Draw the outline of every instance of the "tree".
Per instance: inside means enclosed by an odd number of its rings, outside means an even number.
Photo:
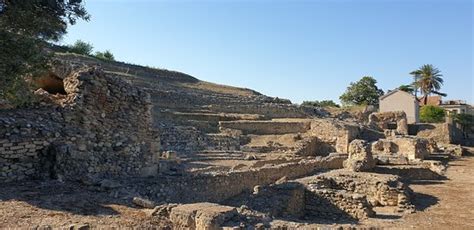
[[[341,102],[346,105],[378,105],[378,101],[380,96],[381,96],[385,93],[376,86],[377,81],[372,77],[368,76],[364,76],[362,79],[357,82],[351,82],[349,87],[346,89],[345,93],[340,96]]]
[[[320,101],[314,100],[316,101],[303,101],[302,105],[305,106],[322,107],[334,107],[339,108],[340,106],[333,101],[331,100],[324,100]]]
[[[421,122],[432,123],[440,123],[445,121],[445,111],[444,109],[437,106],[428,105],[424,105],[426,106],[421,107],[420,112],[420,120]]]
[[[57,41],[65,34],[68,26],[74,24],[77,19],[89,20],[89,16],[83,6],[82,0],[0,0],[0,100],[5,100],[14,105],[22,105],[28,103],[31,94],[28,86],[24,79],[26,77],[32,76],[47,69],[49,61],[51,57],[47,50],[48,42]]]
[[[442,77],[441,71],[432,65],[430,64],[425,64],[418,69],[409,73],[414,76],[414,84],[416,93],[419,89],[422,94],[424,99],[424,104],[426,105],[428,100],[428,96],[433,93],[443,96],[446,96],[446,94],[439,92],[444,81]]]
[[[114,55],[108,50],[104,51],[106,52],[96,52],[94,56],[97,58],[104,60],[115,61]]]
[[[68,47],[69,52],[75,53],[83,55],[91,55],[93,50],[93,46],[89,43],[85,42],[81,40],[77,40],[73,45],[69,46]]]
[[[414,94],[415,88],[414,89],[413,85],[400,85],[402,86],[398,87],[398,89],[406,92],[412,94]]]

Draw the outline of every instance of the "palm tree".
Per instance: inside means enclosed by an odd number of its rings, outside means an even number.
[[[418,69],[409,73],[414,76],[414,82],[413,84],[415,88],[415,97],[419,89],[423,97],[425,106],[427,104],[428,96],[433,93],[443,96],[446,96],[446,94],[439,92],[440,89],[444,82],[443,77],[440,70],[430,64],[425,64]]]

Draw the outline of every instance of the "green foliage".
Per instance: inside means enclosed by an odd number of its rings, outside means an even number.
[[[368,76],[364,76],[362,79],[357,82],[351,82],[349,87],[346,89],[345,93],[340,96],[341,102],[345,105],[378,105],[378,101],[380,96],[381,96],[385,93],[376,86],[377,81],[372,77]]]
[[[401,85],[398,89],[406,92],[412,94],[414,93],[415,89],[413,86],[414,85]]]
[[[474,115],[468,114],[455,114],[453,117],[454,121],[460,124],[465,132],[472,129],[474,126]]]
[[[305,106],[323,107],[335,107],[339,108],[341,106],[337,104],[334,101],[330,100],[325,100],[319,101],[315,100],[317,101],[303,101],[302,105]]]
[[[421,107],[420,112],[420,120],[421,122],[430,123],[440,123],[445,121],[445,111],[444,109],[437,106],[426,105],[426,106]]]
[[[65,34],[68,24],[74,24],[77,19],[90,19],[82,4],[82,0],[0,0],[0,100],[5,100],[13,105],[18,106],[25,105],[32,101],[32,95],[25,78],[33,76],[46,70],[51,57],[47,52],[48,42],[57,41]]]
[[[91,55],[93,50],[93,48],[92,44],[85,42],[81,40],[77,40],[73,45],[68,46],[68,48],[69,52],[70,52],[83,55]]]
[[[106,52],[96,52],[94,56],[97,58],[104,60],[113,61],[115,61],[114,55],[108,50],[104,51]]]
[[[443,77],[440,70],[430,64],[425,64],[418,69],[409,73],[414,76],[414,81],[413,85],[415,86],[415,91],[419,90],[424,96],[424,101],[426,105],[428,99],[427,99],[430,94],[434,93],[443,96],[447,96],[444,93],[438,92],[441,88],[444,82]]]

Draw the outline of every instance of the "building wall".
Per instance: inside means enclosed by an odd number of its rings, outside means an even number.
[[[404,111],[407,116],[407,123],[411,124],[419,122],[419,107],[417,102],[412,96],[407,93],[398,91],[387,97],[383,98],[380,102],[380,112],[385,112]]]

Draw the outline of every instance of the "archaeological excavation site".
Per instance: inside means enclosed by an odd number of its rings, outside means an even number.
[[[381,112],[369,107],[356,113],[327,111],[321,108],[296,105],[285,99],[269,97],[252,90],[205,82],[183,73],[97,59],[73,54],[57,53],[52,70],[35,80],[39,88],[34,92],[40,101],[27,108],[0,108],[0,228],[43,229],[90,229],[119,228],[176,229],[324,229],[435,228],[442,224],[459,227],[473,226],[472,197],[456,190],[471,186],[474,162],[469,156],[472,149],[463,145],[458,125],[452,120],[437,124],[409,124],[405,112]],[[439,204],[452,204],[450,209],[440,211]]]

